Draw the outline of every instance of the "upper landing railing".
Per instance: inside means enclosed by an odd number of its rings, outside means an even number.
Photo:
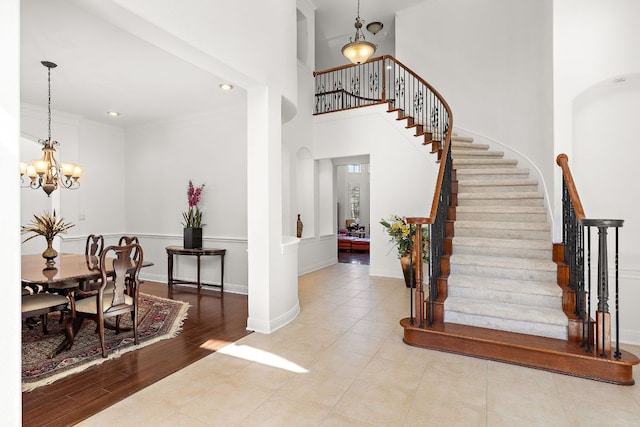
[[[407,119],[407,128],[415,128],[415,136],[424,136],[424,144],[431,144],[431,152],[437,153],[440,165],[429,217],[407,218],[407,222],[415,226],[415,242],[421,242],[422,225],[427,225],[430,241],[427,268],[428,276],[424,277],[423,264],[420,262],[411,267],[416,269],[415,282],[415,321],[421,328],[425,324],[425,293],[423,287],[423,278],[428,279],[428,304],[429,324],[433,321],[433,305],[438,296],[437,280],[441,272],[441,258],[444,254],[447,216],[451,192],[452,165],[450,143],[453,126],[451,109],[442,96],[427,82],[392,56],[382,56],[358,65],[348,65],[314,73],[315,81],[315,101],[314,114],[320,114],[387,103],[389,112],[398,111],[398,118]],[[414,259],[422,260],[422,244],[413,244]],[[414,323],[413,309],[410,322]]]

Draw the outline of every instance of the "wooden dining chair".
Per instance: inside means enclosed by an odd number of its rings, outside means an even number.
[[[102,235],[90,234],[86,240],[85,248],[85,252],[87,267],[91,270],[99,270],[99,258],[104,248],[104,238]],[[92,280],[88,282],[88,286],[95,290],[97,281]]]
[[[133,326],[134,343],[138,345],[138,305],[139,283],[138,278],[143,258],[143,251],[139,244],[134,244],[119,246],[110,246],[104,249],[100,257],[100,285],[97,290],[77,293],[84,298],[76,300],[72,308],[71,316],[77,329],[86,318],[96,321],[102,352],[102,356],[107,358],[107,350],[104,337],[105,331],[105,319],[115,317],[115,327],[116,333],[120,333],[120,316],[124,314],[130,314]],[[113,262],[113,276],[107,276],[107,262]],[[132,258],[135,252],[138,258],[137,262]],[[130,287],[129,292],[126,287]]]
[[[121,236],[118,242],[119,246],[131,244],[140,244],[137,236],[130,236],[125,235]],[[138,253],[137,251],[133,253],[132,259],[137,262],[139,261]],[[128,276],[127,278],[127,283],[131,280]],[[140,284],[143,281],[139,281]]]
[[[90,234],[87,238],[85,248],[85,255],[100,257],[104,247],[104,237],[101,235]]]
[[[24,320],[35,317],[41,317],[43,334],[48,334],[47,322],[48,314],[53,312],[60,311],[61,313],[61,317],[63,317],[62,313],[67,310],[69,300],[64,296],[52,293],[37,293],[33,294],[24,288],[23,287],[22,303],[21,301],[22,319]]]

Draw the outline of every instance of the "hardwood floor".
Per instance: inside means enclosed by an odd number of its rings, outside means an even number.
[[[122,356],[28,393],[23,393],[23,426],[69,426],[81,421],[155,382],[210,354],[211,350],[200,348],[207,340],[235,341],[248,334],[246,330],[247,310],[247,296],[227,293],[222,296],[217,290],[201,290],[199,294],[196,289],[178,286],[170,293],[165,283],[144,282],[140,288],[143,293],[189,302],[191,306],[181,332],[177,337],[159,342]]]
[[[369,265],[370,256],[370,252],[354,251],[338,251],[338,262],[341,263],[368,265]]]

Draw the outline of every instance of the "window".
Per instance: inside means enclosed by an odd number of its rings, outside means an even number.
[[[359,164],[349,164],[348,167],[348,173],[351,174],[360,174],[361,172],[361,165]]]
[[[351,218],[358,220],[360,216],[360,188],[359,184],[351,184],[349,189],[350,205]]]

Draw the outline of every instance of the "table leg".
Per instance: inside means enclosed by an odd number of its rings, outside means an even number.
[[[200,254],[197,254],[197,282],[198,290],[200,290],[201,286],[201,282],[200,267],[201,269],[200,258],[201,258]]]
[[[171,290],[173,286],[173,254],[169,253],[168,256],[168,285]]]
[[[224,254],[222,254],[220,255],[221,261],[221,284],[220,288],[221,290],[221,294],[223,293],[224,285]]]

